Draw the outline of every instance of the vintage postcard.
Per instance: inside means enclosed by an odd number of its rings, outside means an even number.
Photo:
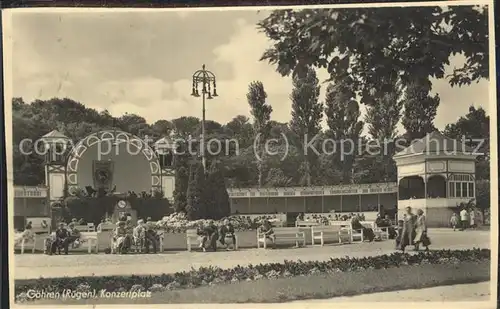
[[[385,308],[440,303],[440,307],[494,308],[496,298],[498,197],[497,136],[493,1],[431,2],[333,5],[323,6],[184,9],[16,9],[3,11],[6,141],[8,176],[9,245],[11,298],[15,306],[140,305],[200,306],[210,304],[233,306],[344,307],[366,302]]]

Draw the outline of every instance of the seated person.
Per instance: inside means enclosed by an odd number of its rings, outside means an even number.
[[[299,214],[296,218],[296,222],[300,221],[304,221],[304,215],[303,213],[299,213]]]
[[[159,239],[157,233],[157,225],[148,217],[145,226],[144,224],[145,234],[145,247],[146,253],[149,253],[150,249],[151,246],[153,250],[153,253],[157,253],[157,249],[159,245]]]
[[[115,230],[114,231],[114,236],[113,238],[117,247],[117,252],[123,254],[127,253],[130,248],[130,240],[127,229],[125,221],[119,221]]]
[[[354,231],[355,230],[362,230],[363,236],[371,242],[375,239],[375,235],[372,229],[370,228],[365,227],[362,225],[358,216],[353,216],[351,220],[351,225]]]
[[[133,236],[134,244],[140,247],[141,248],[143,248],[145,244],[145,240],[146,236],[145,237],[146,229],[144,221],[145,220],[140,219],[139,221],[138,219],[137,225],[133,230]]]
[[[74,222],[72,222],[68,225],[69,239],[68,241],[72,248],[78,248],[80,244],[80,238],[81,234],[79,230],[77,229],[76,228]]]
[[[259,233],[264,234],[265,238],[271,240],[273,244],[274,247],[275,243],[275,237],[273,228],[270,222],[266,219],[265,219],[262,224],[259,228]]]
[[[232,241],[232,245],[234,246],[236,245],[236,241],[235,232],[233,225],[230,223],[228,219],[225,219],[222,226],[221,226],[219,234],[220,234],[220,238],[219,239],[220,243],[228,248],[228,244],[226,240],[227,239],[233,240]]]
[[[207,224],[203,227],[202,231],[202,240],[201,247],[205,252],[207,248],[212,248],[214,252],[215,252],[217,248],[218,230],[213,220],[209,220]]]
[[[66,256],[68,253],[70,237],[70,233],[69,232],[66,228],[65,223],[61,222],[58,228],[55,232],[55,240],[51,245],[51,253],[55,255],[56,251],[56,249],[60,255],[61,251],[61,247],[63,249]]]

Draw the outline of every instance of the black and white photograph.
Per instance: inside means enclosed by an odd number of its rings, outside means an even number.
[[[6,151],[7,160],[9,257],[11,302],[16,306],[121,305],[181,305],[221,304],[308,307],[350,305],[361,307],[399,303],[424,307],[434,302],[448,308],[495,308],[497,296],[498,216],[497,116],[493,1],[439,1],[431,2],[251,7],[142,9],[108,8],[66,8],[12,9],[2,11],[3,27]]]

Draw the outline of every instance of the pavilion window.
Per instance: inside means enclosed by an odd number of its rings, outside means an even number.
[[[462,187],[460,182],[456,182],[455,184],[456,192],[456,197],[462,197]]]
[[[449,185],[449,197],[456,197],[455,192],[455,184],[454,182],[450,182]]]
[[[468,183],[468,194],[469,192],[468,196],[471,198],[474,198],[475,194],[474,193],[475,189],[474,191],[474,183]]]

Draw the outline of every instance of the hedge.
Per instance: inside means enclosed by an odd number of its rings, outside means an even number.
[[[441,250],[411,254],[398,252],[387,255],[359,258],[348,257],[331,259],[327,261],[284,261],[284,263],[273,263],[254,265],[240,266],[230,269],[223,269],[216,267],[204,267],[186,272],[179,272],[172,274],[133,276],[106,276],[47,278],[20,280],[16,280],[15,285],[16,301],[27,301],[27,290],[33,290],[51,292],[61,292],[66,289],[70,289],[74,291],[86,292],[104,289],[109,292],[142,291],[161,291],[196,287],[200,286],[232,282],[257,280],[263,278],[274,279],[322,273],[334,274],[340,272],[361,271],[367,269],[383,269],[410,265],[431,264],[451,264],[466,261],[476,261],[489,260],[491,253],[489,249],[473,249],[469,250]]]

